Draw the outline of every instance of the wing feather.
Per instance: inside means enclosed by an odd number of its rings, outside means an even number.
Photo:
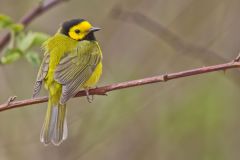
[[[41,89],[43,79],[46,77],[48,70],[50,57],[49,54],[45,54],[45,56],[44,57],[38,73],[34,88],[33,93],[33,97],[39,96],[38,95]]]
[[[83,86],[83,85],[91,76],[97,65],[101,60],[101,54],[99,54],[99,48],[95,45],[88,45],[83,48],[85,49],[79,48],[77,49],[71,53],[66,53],[61,59],[55,71],[54,78],[57,82],[63,85],[62,88],[62,94],[60,99],[60,103],[63,104],[72,97],[73,97],[77,89]]]

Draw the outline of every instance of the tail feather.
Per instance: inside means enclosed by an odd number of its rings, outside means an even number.
[[[45,118],[45,119],[41,132],[40,137],[40,141],[46,145],[47,145],[52,142],[55,145],[60,145],[67,137],[67,132],[66,113],[66,107],[65,103],[64,105],[59,104],[57,105],[52,105],[50,100],[49,100],[47,112]]]
[[[58,107],[58,114],[55,126],[53,135],[51,140],[54,145],[60,145],[64,139],[65,140],[67,137],[66,138],[67,133],[66,118],[65,119],[66,115],[65,117],[66,111],[66,105],[63,105],[59,104]]]
[[[57,110],[57,106],[53,106],[49,105],[48,106],[44,122],[41,130],[40,139],[41,142],[47,145],[48,144],[51,142],[51,138],[53,134],[55,125],[56,124]],[[47,103],[49,104],[52,102]]]

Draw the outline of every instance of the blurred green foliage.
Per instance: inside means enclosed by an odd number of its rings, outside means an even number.
[[[45,34],[45,33],[29,31],[24,31],[24,26],[21,24],[16,23],[8,16],[1,14],[0,15],[0,30],[5,29],[9,30],[11,33],[11,39],[9,45],[5,48],[4,53],[4,57],[3,55],[0,59],[0,64],[7,64],[12,63],[18,60],[23,57],[29,62],[34,65],[39,65],[40,63],[40,57],[38,53],[35,50],[41,46],[43,42],[47,40],[49,36],[49,35]]]
[[[11,30],[12,31],[16,33],[22,31],[24,28],[25,27],[21,24],[14,23],[10,17],[2,14],[0,14],[0,29],[6,29],[6,28]]]

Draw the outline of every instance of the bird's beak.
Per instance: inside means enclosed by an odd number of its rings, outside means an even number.
[[[101,28],[96,27],[92,27],[91,29],[90,27],[90,32],[95,32],[101,30]]]

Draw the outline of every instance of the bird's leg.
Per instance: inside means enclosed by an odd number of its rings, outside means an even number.
[[[93,103],[92,102],[94,98],[92,94],[91,97],[92,95],[91,99],[89,93],[89,88],[85,88],[84,91],[85,89],[86,96],[89,103]]]

